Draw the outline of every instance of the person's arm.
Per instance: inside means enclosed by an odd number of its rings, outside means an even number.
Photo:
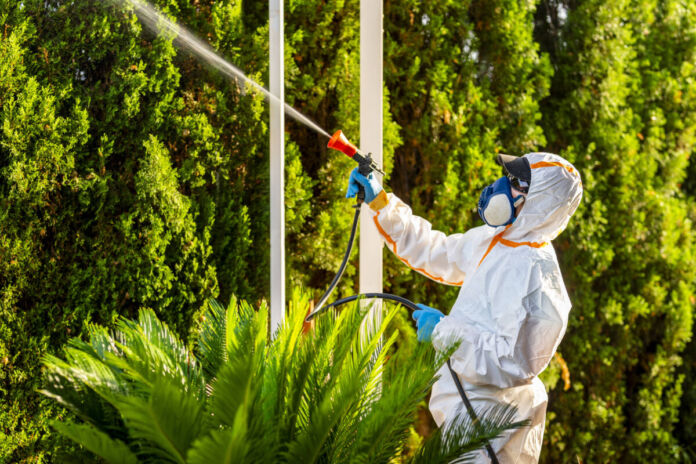
[[[457,343],[461,344],[451,359],[454,370],[464,379],[473,384],[492,385],[502,388],[526,384],[547,367],[565,331],[570,304],[559,272],[554,269],[543,269],[550,263],[537,263],[529,270],[506,268],[506,272],[498,273],[488,281],[481,304],[490,302],[489,307],[496,325],[493,329],[470,323],[465,314],[458,313],[443,317],[435,327],[431,337],[435,348],[442,351]]]
[[[386,242],[389,249],[403,262],[412,269],[438,282],[461,287],[466,274],[476,266],[476,257],[480,258],[485,250],[481,248],[488,245],[487,237],[479,236],[488,232],[482,228],[473,228],[465,234],[447,235],[439,231],[434,230],[428,221],[413,214],[410,207],[393,194],[387,194],[371,173],[367,178],[360,174],[357,168],[351,172],[346,197],[354,197],[362,185],[365,191],[365,202],[368,203],[373,213],[373,220],[379,232]]]
[[[413,214],[411,208],[392,193],[387,194],[382,190],[370,204],[373,214],[374,223],[390,249],[401,261],[412,269],[440,283],[461,287],[467,273],[475,266],[475,251],[472,246],[475,242],[469,234],[455,234],[449,235],[433,229],[431,224],[426,220]]]

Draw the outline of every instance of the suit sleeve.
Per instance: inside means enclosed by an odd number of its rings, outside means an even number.
[[[467,272],[475,265],[472,246],[473,241],[468,233],[447,235],[442,232],[432,229],[432,225],[426,220],[413,214],[410,207],[393,194],[382,193],[370,205],[373,211],[373,221],[388,247],[401,261],[412,269],[440,283],[461,287]]]
[[[454,344],[460,343],[451,359],[453,368],[462,378],[470,383],[482,385],[492,385],[503,388],[526,384],[546,368],[565,332],[570,304],[558,272],[544,273],[544,266],[537,263],[530,269],[505,267],[506,272],[498,272],[488,278],[481,304],[488,304],[495,326],[485,328],[473,323],[463,313],[452,314],[443,318],[434,329],[432,339],[436,349],[443,351]]]

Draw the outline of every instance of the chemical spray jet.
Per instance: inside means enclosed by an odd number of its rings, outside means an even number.
[[[329,139],[328,133],[312,120],[274,95],[265,88],[253,80],[228,61],[221,57],[219,53],[188,30],[182,25],[176,24],[146,1],[142,0],[109,0],[117,6],[129,6],[148,29],[156,34],[165,34],[174,39],[174,44],[220,72],[232,81],[238,84],[243,82],[262,94],[271,104],[283,106],[285,114]],[[383,175],[385,174],[371,158],[370,154],[364,155],[352,144],[345,137],[339,129],[330,139],[328,147],[341,151],[356,161],[362,174],[366,176],[373,170]]]

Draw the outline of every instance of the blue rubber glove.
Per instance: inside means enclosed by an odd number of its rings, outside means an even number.
[[[422,304],[416,304],[420,309],[413,312],[412,317],[416,321],[417,329],[417,339],[421,342],[430,342],[431,340],[433,330],[444,314],[440,311]]]
[[[358,168],[355,168],[351,173],[346,194],[346,198],[356,197],[360,184],[365,188],[365,202],[370,204],[383,189],[373,174],[372,172],[366,177],[361,174]]]

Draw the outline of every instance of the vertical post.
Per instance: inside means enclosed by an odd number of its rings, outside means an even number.
[[[360,5],[360,139],[361,151],[371,154],[380,166],[383,161],[382,147],[383,87],[383,33],[382,28],[383,0],[361,0]],[[359,285],[361,293],[372,292],[382,292],[382,240],[373,222],[367,205],[363,205],[361,216],[359,271]]]
[[[285,312],[285,257],[284,196],[284,52],[283,31],[284,27],[283,10],[283,0],[269,0],[269,49],[270,55],[269,70],[270,80],[269,91],[279,99],[270,99],[270,196],[271,206],[270,229],[271,261],[270,266],[271,281],[270,327],[272,334],[282,322]]]

